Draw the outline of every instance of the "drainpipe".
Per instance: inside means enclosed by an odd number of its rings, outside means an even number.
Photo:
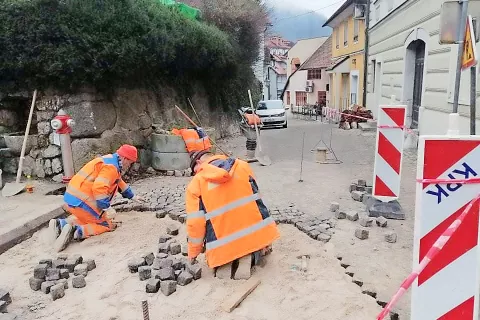
[[[365,33],[365,38],[364,59],[364,68],[363,85],[364,83],[363,92],[363,96],[362,103],[363,101],[363,106],[366,107],[367,98],[368,80],[368,68],[369,46],[369,24],[370,8],[370,4],[371,0],[367,0],[366,7]]]

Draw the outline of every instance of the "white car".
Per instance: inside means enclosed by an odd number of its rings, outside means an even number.
[[[257,108],[256,113],[261,119],[264,127],[273,127],[280,126],[286,129],[288,125],[287,121],[286,110],[282,100],[265,100],[259,102]]]

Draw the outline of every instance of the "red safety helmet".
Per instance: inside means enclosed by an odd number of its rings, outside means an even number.
[[[138,155],[137,148],[131,145],[122,145],[117,151],[117,153],[118,155],[134,162],[136,162],[138,158]]]

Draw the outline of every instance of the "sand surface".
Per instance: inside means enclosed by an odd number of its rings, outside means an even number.
[[[9,312],[20,315],[22,319],[53,319],[142,320],[141,300],[147,299],[150,309],[150,319],[259,319],[283,319],[366,320],[374,319],[380,310],[374,299],[361,293],[359,289],[344,272],[335,256],[335,249],[331,243],[325,245],[311,239],[292,226],[280,225],[281,239],[277,242],[265,268],[257,268],[255,275],[263,281],[252,294],[235,310],[229,314],[221,309],[221,303],[239,287],[242,281],[216,279],[201,258],[204,277],[185,287],[177,286],[177,292],[168,297],[161,293],[145,294],[145,282],[140,281],[137,274],[130,274],[127,269],[127,260],[135,255],[156,250],[159,235],[164,235],[167,224],[179,224],[167,218],[158,219],[151,213],[121,213],[118,218],[124,223],[116,231],[70,245],[65,252],[69,254],[79,253],[85,258],[96,259],[97,268],[87,275],[87,287],[80,289],[68,288],[64,298],[52,302],[51,296],[29,289],[28,280],[33,274],[33,268],[39,259],[57,257],[46,240],[46,229],[36,233],[32,238],[18,245],[0,256],[0,284],[11,293],[13,302],[9,307]],[[296,257],[302,254],[311,254],[306,274],[300,270],[301,260]],[[177,238],[179,242],[185,241],[185,231],[183,225]]]

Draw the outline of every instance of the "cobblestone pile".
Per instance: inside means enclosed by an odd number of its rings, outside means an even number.
[[[185,214],[185,203],[184,198],[185,190],[185,186],[180,185],[175,187],[159,185],[156,189],[145,192],[137,192],[138,195],[144,198],[145,202],[143,203],[137,203],[124,199],[112,204],[116,211],[121,212],[136,211],[143,212],[148,211],[157,213],[157,218],[162,218],[171,213],[175,213],[175,217]],[[172,220],[180,220],[177,218],[173,219],[171,215]]]
[[[187,253],[186,247],[177,242],[175,238],[178,235],[179,227],[175,225],[170,225],[167,229],[167,235],[163,235],[159,237],[159,242],[155,253],[149,252],[140,256],[131,258],[128,262],[128,268],[131,273],[138,273],[140,281],[146,281],[145,289],[147,293],[156,293],[160,291],[166,296],[173,294],[177,289],[177,285],[181,286],[185,286],[202,277],[202,267],[197,263],[191,264],[186,257]]]
[[[53,301],[61,298],[65,296],[65,289],[69,288],[68,280],[73,272],[71,283],[73,288],[82,288],[86,286],[86,282],[85,278],[89,272],[96,268],[96,262],[92,259],[84,260],[82,256],[77,254],[69,257],[67,254],[61,254],[55,259],[42,259],[34,268],[33,275],[29,280],[30,287],[33,291],[37,291],[41,290],[43,293],[51,295]]]
[[[317,217],[313,217],[306,214],[295,208],[293,204],[290,207],[282,209],[278,208],[272,208],[270,211],[271,215],[277,223],[289,224],[294,225],[297,229],[306,234],[313,239],[327,243],[334,233],[333,229],[336,224],[336,219],[333,218],[329,219],[324,219]]]

